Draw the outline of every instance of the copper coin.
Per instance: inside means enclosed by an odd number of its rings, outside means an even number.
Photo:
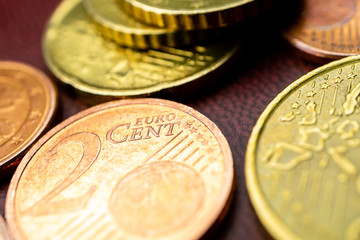
[[[68,119],[47,133],[26,155],[15,173],[10,185],[6,203],[6,215],[10,231],[16,239],[147,239],[195,239],[201,237],[217,219],[227,205],[233,184],[233,163],[230,149],[225,138],[215,124],[199,113],[189,107],[169,101],[156,99],[138,99],[114,101],[88,109]]]
[[[4,219],[1,215],[0,217],[0,240],[9,240],[9,236],[6,229],[6,224]]]
[[[21,63],[2,61],[0,64],[0,152],[0,170],[3,171],[11,167],[17,163],[17,160],[28,148],[43,132],[49,124],[54,114],[57,103],[57,94],[55,89],[49,78],[45,74],[30,66]]]
[[[9,240],[9,238],[6,227],[6,224],[2,216],[0,216],[0,240]]]
[[[359,26],[360,15],[359,0],[305,0],[302,14],[298,22],[290,29],[285,33],[285,37],[297,48],[306,53],[317,57],[331,59],[337,59],[348,56],[357,55],[360,53],[360,30]]]

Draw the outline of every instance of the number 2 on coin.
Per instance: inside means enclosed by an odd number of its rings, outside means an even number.
[[[92,165],[96,161],[101,149],[101,141],[97,134],[89,132],[81,132],[79,133],[75,133],[63,139],[51,150],[43,155],[45,155],[44,157],[50,158],[54,156],[62,145],[70,143],[80,143],[83,151],[81,159],[73,170],[65,179],[55,186],[52,190],[22,213],[34,215],[43,215],[58,212],[68,211],[80,208],[86,205],[96,188],[94,185],[83,195],[77,198],[59,201],[51,201],[83,175]]]

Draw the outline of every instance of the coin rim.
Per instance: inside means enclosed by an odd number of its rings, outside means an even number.
[[[146,26],[149,28],[147,29],[140,29],[132,28],[127,26],[114,23],[102,15],[98,13],[95,9],[94,4],[90,1],[94,1],[92,0],[83,0],[82,3],[84,7],[86,13],[95,21],[110,30],[113,31],[119,32],[125,35],[149,35],[170,34],[176,32],[175,30],[163,28],[158,28],[150,26]],[[126,15],[125,10],[121,9],[120,11],[124,13]],[[146,25],[142,23],[139,24],[143,24],[145,28]],[[106,1],[105,4],[109,4]],[[106,0],[109,1],[114,1],[112,0]],[[130,15],[129,18],[131,18]]]
[[[240,3],[238,1],[215,8],[211,7],[200,9],[186,9],[182,10],[161,8],[153,6],[134,0],[120,0],[124,5],[125,11],[141,22],[151,25],[164,28],[188,30],[212,29],[227,26],[239,22],[258,14],[260,11],[262,3],[259,3],[259,0],[245,0]]]
[[[240,7],[249,3],[256,3],[257,0],[240,0],[240,2],[231,2],[225,5],[222,5],[218,7],[211,7],[200,9],[192,9],[190,8],[185,10],[173,9],[161,8],[157,6],[154,6],[143,3],[137,0],[121,0],[122,2],[126,2],[134,7],[138,8],[145,12],[151,12],[155,14],[162,15],[164,14],[169,15],[191,15],[206,14],[225,11],[229,10],[232,11],[232,9]]]
[[[138,105],[142,104],[149,105],[161,106],[175,109],[191,116],[195,118],[207,127],[216,139],[221,150],[224,160],[223,186],[213,207],[211,212],[211,216],[207,218],[206,223],[199,227],[197,232],[191,238],[197,239],[204,235],[216,221],[226,207],[233,188],[234,180],[234,167],[232,155],[230,147],[225,137],[215,123],[199,112],[188,106],[182,104],[167,100],[152,98],[145,98],[141,99],[134,99],[118,100],[98,105],[82,111],[67,119],[56,126],[41,138],[38,142],[33,145],[27,154],[26,154],[16,170],[10,182],[7,194],[5,206],[5,214],[7,221],[10,234],[16,239],[26,239],[25,235],[20,224],[17,220],[15,201],[16,192],[20,179],[28,164],[41,147],[56,134],[66,127],[87,116],[104,110],[121,106]]]
[[[344,52],[326,50],[321,48],[315,47],[301,40],[301,38],[295,37],[293,34],[285,32],[283,35],[288,42],[294,47],[298,50],[316,57],[332,60],[336,60],[344,57],[355,56],[360,54],[355,52],[351,53],[342,53]]]
[[[271,116],[273,112],[281,101],[295,90],[302,84],[306,82],[310,79],[339,67],[355,61],[360,62],[360,55],[358,56],[352,56],[335,61],[318,68],[306,74],[292,83],[276,96],[265,109],[259,118],[254,127],[248,142],[245,160],[245,174],[246,184],[250,199],[254,207],[256,213],[262,223],[271,235],[276,239],[301,239],[301,237],[295,234],[278,216],[272,209],[266,200],[260,186],[256,172],[255,159],[257,144],[261,133],[264,127],[264,125]]]
[[[94,3],[95,0],[84,0],[82,3],[86,13],[95,24],[104,37],[108,37],[115,42],[123,46],[146,50],[150,48],[159,49],[163,45],[171,47],[175,47],[177,42],[181,46],[187,46],[191,43],[195,42],[196,38],[196,33],[192,31],[181,31],[172,29],[149,26],[143,23],[139,22],[140,26],[138,27],[133,27],[122,23],[118,23],[108,18],[96,10]],[[117,3],[119,9],[118,14],[127,15],[127,18],[133,18],[127,14],[124,8]],[[103,4],[109,4],[109,2],[115,0],[106,0]]]
[[[49,101],[46,105],[47,116],[42,116],[42,121],[37,124],[37,128],[31,133],[30,137],[27,138],[27,143],[20,148],[16,151],[13,151],[6,155],[7,156],[0,161],[0,171],[6,169],[7,166],[12,163],[28,149],[44,132],[46,128],[48,128],[52,120],[55,116],[55,113],[57,109],[57,104],[58,94],[55,86],[47,75],[37,68],[25,63],[14,61],[0,61],[0,69],[9,70],[26,73],[37,80],[45,90],[47,96],[48,94]]]

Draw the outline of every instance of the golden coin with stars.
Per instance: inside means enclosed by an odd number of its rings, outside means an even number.
[[[289,86],[274,99],[264,111],[254,128],[248,144],[245,167],[247,186],[251,200],[260,219],[271,234],[277,239],[357,239],[360,233],[360,205],[358,204],[360,196],[360,164],[358,160],[360,155],[360,56],[343,59],[321,67],[309,73],[297,80]]]

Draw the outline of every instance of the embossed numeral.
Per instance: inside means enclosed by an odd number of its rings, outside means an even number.
[[[56,212],[68,211],[85,207],[85,206],[92,195],[96,188],[95,186],[91,186],[89,190],[83,195],[77,198],[58,201],[52,200],[77,180],[89,169],[96,160],[101,150],[101,140],[96,134],[89,132],[82,132],[73,134],[65,138],[56,145],[53,149],[46,153],[44,157],[51,159],[57,152],[60,146],[70,143],[80,143],[83,151],[82,156],[75,168],[69,175],[42,198],[23,212],[24,214],[39,215],[50,214]]]

